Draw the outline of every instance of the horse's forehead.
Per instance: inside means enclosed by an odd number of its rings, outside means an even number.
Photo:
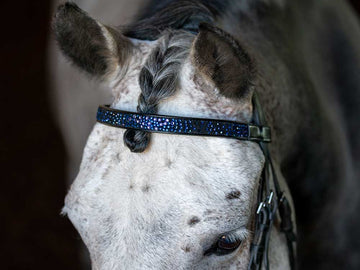
[[[203,245],[208,237],[242,227],[246,227],[249,220],[254,187],[262,168],[262,157],[261,152],[255,143],[237,141],[229,139],[182,136],[159,134],[153,134],[151,144],[145,153],[132,153],[122,144],[124,130],[97,124],[89,138],[79,174],[67,196],[65,210],[81,234],[90,249],[94,248],[94,252],[99,252],[99,247],[121,249],[130,245],[136,250],[151,246],[154,241],[166,245]],[[191,235],[193,240],[184,240],[184,235]]]
[[[143,153],[138,154],[130,152],[123,144],[123,136],[124,130],[97,124],[87,143],[78,179],[88,185],[98,182],[104,191],[109,187],[108,194],[115,188],[119,189],[116,194],[130,193],[139,190],[143,193],[134,193],[133,196],[153,193],[157,194],[167,189],[169,193],[176,188],[176,193],[183,191],[203,192],[201,198],[206,197],[209,192],[219,193],[217,199],[221,201],[220,193],[226,194],[239,188],[246,189],[252,184],[253,180],[257,178],[262,165],[262,155],[257,144],[250,142],[241,142],[230,139],[198,137],[158,134],[152,134],[152,142],[149,148]]]

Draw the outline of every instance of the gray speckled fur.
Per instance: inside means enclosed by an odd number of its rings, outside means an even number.
[[[346,4],[340,0],[270,1],[234,1],[226,13],[217,19],[217,25],[234,36],[257,62],[257,79],[254,87],[258,93],[273,132],[272,154],[291,188],[297,212],[299,235],[299,255],[300,269],[338,269],[346,265],[346,269],[360,269],[359,202],[358,198],[360,151],[359,135],[360,85],[360,29],[358,20]],[[149,171],[143,175],[125,175],[114,165],[113,160],[129,161],[127,170],[134,173],[132,166],[147,161],[147,154],[139,159],[127,154],[124,150],[114,151],[121,143],[121,132],[97,125],[89,141],[80,173],[68,196],[65,209],[89,247],[94,262],[98,265],[107,265],[109,269],[117,269],[116,265],[110,265],[106,254],[129,254],[122,258],[129,269],[132,260],[138,269],[149,269],[155,266],[135,255],[140,254],[159,263],[156,269],[167,269],[179,266],[179,261],[170,259],[175,257],[183,261],[182,268],[210,269],[215,261],[199,262],[199,248],[187,229],[167,225],[179,223],[186,215],[185,224],[195,213],[186,210],[192,205],[181,200],[189,189],[200,197],[194,198],[193,205],[209,205],[202,213],[196,213],[200,220],[194,227],[198,237],[211,228],[225,230],[233,226],[233,222],[243,222],[249,213],[249,207],[244,200],[242,207],[225,198],[236,188],[247,199],[254,189],[241,185],[247,179],[252,179],[259,168],[259,154],[254,146],[244,143],[233,145],[217,142],[220,147],[228,147],[228,152],[217,153],[212,147],[214,142],[199,138],[193,140],[166,138],[156,135],[152,148],[167,157],[159,168],[166,168],[175,173],[178,181],[161,182],[165,187],[156,186],[154,180],[160,177],[150,173],[152,168],[144,168]],[[114,187],[122,194],[130,194],[139,200],[144,197],[144,208],[157,215],[158,220],[147,220],[146,215],[131,216],[134,223],[127,227],[127,234],[120,237],[127,247],[136,243],[150,243],[151,237],[170,252],[151,254],[151,246],[125,253],[120,244],[110,242],[119,236],[116,226],[120,219],[114,219],[117,207],[123,210],[128,209],[116,199],[110,200]],[[196,107],[192,113],[183,101],[180,109],[172,99],[162,110],[171,113],[184,110],[184,113],[249,120],[247,101],[241,105],[241,113],[234,109],[234,104],[219,106],[224,101],[210,95],[206,101],[200,99],[202,92],[192,93]],[[250,163],[255,171],[244,170],[235,172],[242,176],[235,188],[230,178],[214,179],[210,186],[202,177],[209,171],[217,176],[216,165],[226,159],[227,167],[239,170],[232,158],[236,157],[253,158]],[[152,192],[171,193],[174,202],[183,202],[182,206],[159,200],[154,202],[154,208],[147,208]],[[187,157],[193,160],[191,170],[184,175],[178,167],[178,157]],[[175,147],[181,144],[190,147],[174,153],[160,146],[159,141]],[[208,168],[200,162],[206,160],[198,154],[206,153],[210,150],[214,158]],[[190,72],[194,82],[194,88],[208,88],[207,84]],[[181,248],[187,255],[176,253],[170,248],[181,242]],[[182,186],[177,194],[171,188],[164,192],[170,184]],[[156,206],[162,203],[168,207],[158,214]],[[242,258],[232,269],[244,269]],[[234,213],[241,213],[239,221],[235,219]],[[124,94],[118,91],[114,93],[124,99]],[[205,246],[212,240],[202,239]],[[211,188],[224,193],[222,197]],[[220,222],[225,219],[232,221],[227,224]],[[243,259],[247,257],[245,244]],[[178,231],[184,232],[180,238]],[[210,199],[209,193],[216,197]]]

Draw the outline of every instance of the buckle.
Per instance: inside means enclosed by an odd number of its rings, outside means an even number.
[[[249,130],[249,140],[256,141],[271,142],[271,133],[270,128],[265,126],[261,127],[253,125],[250,125],[248,126]]]
[[[263,207],[268,207],[271,211],[272,209],[272,204],[274,196],[274,191],[273,193],[272,189],[268,197],[266,197],[264,201],[260,202],[256,212],[256,214],[260,214],[261,211]]]

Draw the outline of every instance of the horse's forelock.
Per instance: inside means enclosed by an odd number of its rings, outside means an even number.
[[[161,101],[173,95],[177,89],[178,83],[178,75],[182,64],[188,55],[189,54],[194,35],[181,30],[167,30],[159,40],[158,44],[150,54],[141,71],[139,77],[139,83],[141,91],[138,101],[138,105],[137,109],[139,113],[156,114],[158,110],[158,106]],[[124,142],[131,151],[136,152],[143,152],[150,141],[150,133],[142,131],[127,130],[124,136]]]

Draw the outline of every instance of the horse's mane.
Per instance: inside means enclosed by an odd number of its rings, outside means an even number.
[[[194,37],[191,33],[197,32],[200,22],[212,23],[219,14],[224,11],[228,0],[182,0],[178,1],[174,0],[168,0],[166,1],[151,1],[137,21],[125,27],[122,32],[129,37],[144,40],[156,40],[161,37],[159,44],[151,53],[140,73],[139,82],[141,93],[139,97],[137,110],[142,113],[155,114],[157,113],[158,104],[163,100],[173,95],[177,87],[179,69],[184,60],[187,56],[190,49],[191,42]],[[137,131],[129,129],[124,133],[124,141],[131,151],[136,152],[143,152],[149,143],[151,134],[143,131]]]
[[[141,93],[139,97],[137,110],[142,113],[155,114],[157,113],[158,104],[163,100],[173,95],[177,87],[179,69],[184,60],[188,55],[192,41],[195,36],[190,33],[196,33],[201,22],[213,23],[217,16],[225,12],[225,10],[230,0],[169,0],[165,1],[151,1],[137,21],[129,25],[124,27],[122,32],[129,37],[144,40],[154,40],[161,39],[158,45],[151,53],[140,73],[139,82]],[[150,140],[150,133],[142,131],[127,130],[124,135],[124,141],[131,151],[136,152],[143,152],[146,148]]]
[[[212,23],[220,14],[224,13],[230,0],[182,0],[178,1],[174,0],[167,0],[163,1],[151,1],[139,17],[139,19],[133,23],[125,27],[123,31],[126,36],[138,39],[147,40],[155,40],[159,38],[164,30],[169,29],[182,29],[191,32],[197,32],[199,24],[202,22]]]
[[[182,30],[167,30],[165,33],[163,32],[158,44],[151,52],[140,72],[139,79],[139,84],[141,91],[138,101],[137,111],[141,113],[152,114],[156,114],[158,111],[158,106],[161,101],[173,95],[177,88],[179,71],[181,66],[188,54],[190,50],[191,43],[194,38],[192,34]],[[142,131],[137,131],[129,129],[124,133],[124,142],[132,152],[143,152],[146,148],[150,140],[151,133]]]

